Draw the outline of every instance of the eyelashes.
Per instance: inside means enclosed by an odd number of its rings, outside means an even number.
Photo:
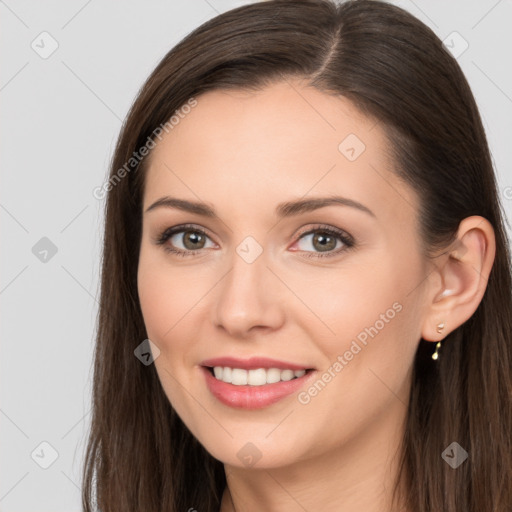
[[[355,247],[355,241],[353,237],[344,231],[340,229],[325,225],[318,225],[301,232],[297,236],[297,241],[292,245],[295,246],[313,235],[312,242],[326,242],[331,245],[333,240],[335,241],[335,250],[319,251],[309,251],[301,249],[291,249],[295,252],[302,252],[301,256],[307,258],[319,258],[334,257]],[[205,245],[209,241],[215,246],[207,232],[198,226],[190,224],[185,224],[165,229],[155,238],[155,243],[162,246],[164,250],[168,253],[182,257],[189,257],[197,255],[202,251],[209,248],[203,246],[198,249],[178,248],[173,244],[167,243],[173,238],[178,238],[183,246],[183,235],[187,234],[193,236],[186,241],[205,241]]]

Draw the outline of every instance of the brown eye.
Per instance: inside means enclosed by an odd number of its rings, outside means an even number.
[[[185,226],[177,226],[165,230],[156,240],[157,245],[162,245],[167,252],[183,256],[193,255],[202,249],[216,247],[211,239],[202,229]]]
[[[327,252],[335,250],[343,245],[343,241],[339,234],[333,234],[324,230],[315,230],[302,235],[298,242],[299,250],[306,251]]]
[[[206,240],[206,236],[196,231],[183,231],[171,237],[171,240],[176,237],[177,238],[181,237],[183,245],[185,249],[190,250],[202,249],[205,244]]]
[[[317,258],[335,256],[355,246],[355,241],[351,235],[337,228],[318,226],[317,228],[311,229],[300,236],[293,250],[298,250],[307,254],[303,255],[308,258]]]
[[[320,252],[332,250],[336,248],[336,239],[334,236],[324,233],[320,232],[319,235],[317,232],[313,237],[312,244],[314,248],[320,251]]]

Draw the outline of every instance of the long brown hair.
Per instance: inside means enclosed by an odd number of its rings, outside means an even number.
[[[293,77],[303,78],[320,91],[349,98],[365,115],[379,121],[389,139],[397,173],[420,195],[421,235],[427,257],[452,242],[460,222],[467,216],[482,215],[495,229],[496,256],[483,299],[470,319],[444,339],[440,360],[432,361],[433,344],[420,339],[414,363],[411,393],[403,441],[399,479],[405,482],[403,504],[417,512],[502,512],[512,509],[512,293],[510,253],[488,145],[476,103],[459,65],[429,28],[404,10],[379,1],[359,0],[338,4],[333,0],[273,0],[236,8],[207,21],[168,52],[142,87],[124,123],[112,160],[106,205],[99,316],[95,352],[92,419],[83,474],[83,507],[88,512],[96,505],[103,512],[172,512],[192,509],[217,512],[226,482],[223,464],[211,456],[190,433],[170,404],[160,384],[154,365],[144,366],[134,355],[135,348],[147,337],[137,293],[137,272],[140,243],[145,159],[126,167],[135,152],[153,140],[157,129],[188,101],[212,89],[257,89]],[[470,454],[468,460],[454,471],[440,455],[454,440]]]

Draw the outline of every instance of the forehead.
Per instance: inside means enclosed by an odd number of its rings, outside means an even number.
[[[166,193],[193,200],[199,198],[213,204],[224,204],[248,211],[266,204],[309,195],[320,195],[339,193],[362,202],[379,203],[406,199],[412,192],[391,172],[392,163],[388,155],[388,143],[381,125],[366,117],[346,98],[332,96],[292,80],[272,85],[258,92],[218,90],[208,92],[197,97],[197,103],[162,139],[152,151],[146,178],[144,207]]]
[[[319,153],[325,153],[326,157],[340,154],[339,144],[350,134],[353,142],[359,140],[356,149],[375,152],[385,145],[385,140],[379,130],[375,130],[376,122],[362,115],[346,98],[326,94],[311,87],[306,87],[296,80],[287,82],[280,82],[256,92],[241,90],[214,90],[201,95],[197,98],[197,106],[190,108],[188,113],[180,116],[179,121],[164,138],[165,142],[153,152],[158,154],[174,148],[178,153],[182,146],[200,148],[219,159],[235,156],[237,147],[243,147],[244,153],[258,159],[270,154],[290,158],[294,155],[309,154],[317,148]],[[226,148],[231,148],[229,154],[224,153]]]

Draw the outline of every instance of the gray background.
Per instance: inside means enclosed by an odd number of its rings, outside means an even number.
[[[91,368],[96,317],[104,201],[93,198],[92,190],[103,183],[120,125],[139,87],[164,54],[188,32],[216,14],[245,3],[226,0],[153,1],[131,0],[122,3],[96,0],[44,1],[0,0],[2,59],[0,82],[1,99],[2,181],[0,205],[2,273],[0,277],[1,323],[1,392],[0,425],[1,433],[0,512],[31,511],[80,511],[80,477],[84,445],[90,418]],[[497,171],[501,195],[508,219],[512,217],[512,180],[510,146],[512,118],[512,75],[510,63],[512,4],[510,0],[447,1],[404,0],[395,3],[415,14],[460,53],[468,43],[469,47],[457,57],[469,81],[481,111]],[[53,44],[59,44],[55,52],[48,56]]]

